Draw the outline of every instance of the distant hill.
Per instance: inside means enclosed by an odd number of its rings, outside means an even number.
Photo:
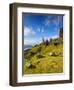
[[[24,50],[25,50],[29,49],[33,47],[32,45],[24,45]]]

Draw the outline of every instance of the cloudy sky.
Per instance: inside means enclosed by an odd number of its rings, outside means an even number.
[[[42,39],[43,36],[44,38],[49,40],[50,38],[54,38],[58,37],[59,30],[62,26],[63,28],[63,16],[61,15],[43,15],[29,14],[24,14],[24,19],[23,17],[24,21],[24,45],[32,45],[40,43]]]

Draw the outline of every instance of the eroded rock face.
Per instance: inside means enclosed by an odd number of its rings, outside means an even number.
[[[61,52],[60,51],[59,56],[63,56],[63,53]]]
[[[52,56],[63,56],[63,53],[62,52],[58,53],[54,52],[51,52],[47,55]]]
[[[36,66],[32,64],[29,64],[31,65],[27,68],[36,68]]]
[[[51,52],[50,51],[49,56],[58,56],[57,53],[53,52]]]
[[[27,66],[27,68],[36,68],[36,66],[31,63],[29,63],[25,66]]]

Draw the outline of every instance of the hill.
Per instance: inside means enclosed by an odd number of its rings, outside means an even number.
[[[39,74],[54,73],[62,73],[63,71],[63,42],[62,38],[59,38],[55,39],[51,39],[49,43],[49,41],[43,42],[38,45],[33,46],[31,49],[24,51],[24,74]]]

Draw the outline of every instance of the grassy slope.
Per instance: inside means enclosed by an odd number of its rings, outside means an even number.
[[[24,74],[32,74],[47,73],[59,73],[63,72],[63,57],[61,56],[49,56],[49,53],[52,52],[57,52],[55,53],[63,52],[63,45],[61,44],[57,46],[51,45],[46,46],[44,45],[40,45],[41,49],[41,54],[43,57],[44,58],[39,58],[35,55],[37,54],[32,55],[34,56],[30,55],[30,52],[32,52],[36,53],[38,50],[39,46],[34,47],[26,53],[25,54],[25,55],[31,57],[29,59],[25,61],[24,68]],[[31,64],[35,66],[35,68],[29,68],[30,63]]]

